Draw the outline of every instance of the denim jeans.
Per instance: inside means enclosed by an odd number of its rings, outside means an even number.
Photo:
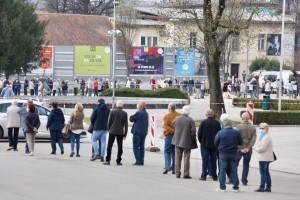
[[[271,189],[271,177],[269,171],[269,162],[259,161],[259,168],[261,177],[260,188],[261,189],[265,189],[265,185],[267,189]]]
[[[137,164],[143,165],[144,163],[145,144],[145,141],[146,135],[140,135],[134,134],[133,137],[133,150],[136,161],[136,165]]]
[[[243,167],[242,176],[241,180],[243,184],[247,184],[248,182],[248,178],[247,180],[249,169],[249,164],[251,159],[252,151],[251,149],[248,153],[243,154],[243,153],[239,151],[239,161],[237,162],[241,162],[240,161],[243,156]]]
[[[58,88],[58,96],[61,96],[61,88]]]
[[[164,153],[165,165],[165,169],[168,170],[172,170],[172,172],[175,172],[175,146],[171,144],[173,136],[173,135],[168,134],[165,139]]]
[[[25,140],[25,153],[28,153],[29,152],[28,143],[27,142],[25,130],[23,129],[24,136]]]
[[[50,130],[51,143],[52,151],[52,152],[56,153],[56,143],[58,143],[61,151],[64,150],[62,138],[62,132],[58,130]]]
[[[256,86],[253,86],[253,89],[251,93],[251,97],[254,98],[256,97]]]
[[[216,170],[217,154],[217,149],[215,148],[206,148],[201,146],[202,165],[202,172],[201,177],[206,178],[206,177],[208,174],[212,176],[213,178],[217,178]]]
[[[93,132],[92,139],[92,143],[94,150],[94,154],[95,156],[99,156],[99,151],[98,142],[97,142],[99,138],[101,141],[101,145],[100,156],[103,157],[104,157],[105,153],[106,142],[107,130],[94,130]]]
[[[79,154],[80,144],[80,134],[76,134],[71,131],[70,139],[71,145],[71,152],[75,153],[74,152],[75,141],[76,139],[76,154]]]
[[[230,169],[230,177],[232,181],[233,185],[233,189],[239,189],[239,183],[237,171],[238,164],[237,155],[235,154],[231,154],[233,155],[226,155],[226,157],[220,156],[219,160],[220,164],[220,175],[219,179],[220,185],[220,189],[226,190],[226,183],[225,185],[226,179],[226,175],[227,165],[229,165]]]

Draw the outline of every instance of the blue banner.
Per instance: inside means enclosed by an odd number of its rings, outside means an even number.
[[[183,48],[176,48],[176,73],[175,71],[176,76],[192,76],[194,75],[195,61],[195,55],[194,48],[185,49]]]

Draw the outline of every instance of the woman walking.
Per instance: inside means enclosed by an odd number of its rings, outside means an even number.
[[[261,179],[259,188],[254,191],[257,192],[271,192],[271,178],[269,170],[269,166],[270,162],[274,161],[273,149],[273,145],[272,140],[269,134],[268,135],[269,125],[266,123],[261,123],[259,126],[259,136],[258,134],[259,139],[254,149],[258,154],[259,168]]]
[[[64,150],[62,138],[62,130],[65,123],[65,120],[64,115],[61,109],[57,107],[59,106],[58,105],[56,101],[55,101],[51,104],[53,108],[51,111],[49,117],[48,115],[48,120],[46,128],[50,130],[51,142],[52,150],[51,154],[56,154],[56,143],[58,143],[61,151],[61,154],[64,154]]]
[[[26,138],[29,150],[30,151],[29,156],[33,156],[34,155],[34,151],[35,137],[37,133],[41,123],[40,122],[39,116],[35,111],[35,107],[33,104],[29,104],[28,106],[29,110],[28,114],[27,114],[25,119],[26,125],[26,129],[25,134],[26,132]]]
[[[76,139],[76,157],[80,157],[79,151],[80,149],[80,134],[82,133],[84,126],[83,128],[84,110],[83,106],[81,103],[77,103],[75,106],[74,111],[71,116],[69,123],[71,128],[71,152],[70,157],[73,157],[75,153],[74,152],[74,145]]]

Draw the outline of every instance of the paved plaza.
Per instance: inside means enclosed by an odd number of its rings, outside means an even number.
[[[203,182],[198,180],[201,174],[201,158],[199,148],[191,153],[191,180],[177,179],[172,174],[162,175],[164,163],[163,150],[164,141],[155,137],[155,143],[162,151],[157,153],[146,152],[144,166],[133,166],[134,160],[132,149],[132,136],[130,132],[124,143],[123,166],[117,166],[115,163],[117,146],[113,147],[112,161],[110,166],[104,166],[100,161],[90,162],[91,148],[89,136],[81,141],[80,158],[70,158],[70,144],[65,143],[65,154],[50,155],[51,147],[50,142],[36,142],[35,156],[29,157],[24,154],[24,142],[19,143],[19,152],[7,152],[8,142],[0,142],[0,161],[1,165],[0,176],[0,194],[1,200],[20,200],[35,199],[39,200],[68,199],[101,199],[105,200],[116,199],[143,199],[147,200],[158,199],[210,199],[222,199],[226,200],[239,199],[251,200],[255,199],[264,200],[298,200],[300,195],[300,157],[299,153],[300,133],[300,126],[272,126],[270,130],[278,160],[270,165],[272,180],[272,193],[255,193],[254,189],[258,187],[260,179],[256,152],[254,153],[250,165],[249,186],[240,186],[241,193],[232,193],[232,185],[227,185],[227,193],[216,193],[219,183],[209,179]],[[192,99],[191,106],[191,115],[195,120],[205,118],[205,112],[209,105],[208,99]],[[241,108],[232,107],[230,99],[225,100],[227,111],[235,120],[239,120],[239,112]],[[155,113],[159,124],[167,110],[148,110],[149,114]],[[130,116],[137,110],[127,110]],[[150,141],[149,134],[146,143],[149,147]],[[67,114],[72,111],[70,109],[66,109]],[[90,110],[86,110],[86,114],[90,115]],[[161,129],[158,124],[157,132]],[[239,175],[242,168],[240,164]]]

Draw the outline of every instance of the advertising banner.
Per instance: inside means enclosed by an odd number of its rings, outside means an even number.
[[[205,76],[207,75],[206,65],[206,61],[205,54],[202,52],[195,52],[195,70],[194,75],[196,76],[200,75],[201,77],[202,75]]]
[[[53,46],[43,46],[41,51],[40,54],[39,62],[33,63],[31,64],[39,66],[38,67],[38,68],[31,71],[32,74],[37,74],[41,75],[45,72],[47,74],[52,74],[53,72]]]
[[[106,75],[110,74],[110,47],[108,46],[75,46],[75,50],[74,55],[75,53],[74,66],[74,73],[76,74],[93,75]]]
[[[192,76],[194,75],[195,61],[195,53],[194,48],[185,49],[183,48],[176,48],[176,68],[175,72],[176,76]]]
[[[281,34],[268,34],[267,37],[267,50],[266,54],[269,56],[280,56],[281,54]]]
[[[164,48],[156,47],[133,47],[129,50],[128,54],[129,68],[129,74],[163,74],[164,72],[163,64],[164,56]]]

